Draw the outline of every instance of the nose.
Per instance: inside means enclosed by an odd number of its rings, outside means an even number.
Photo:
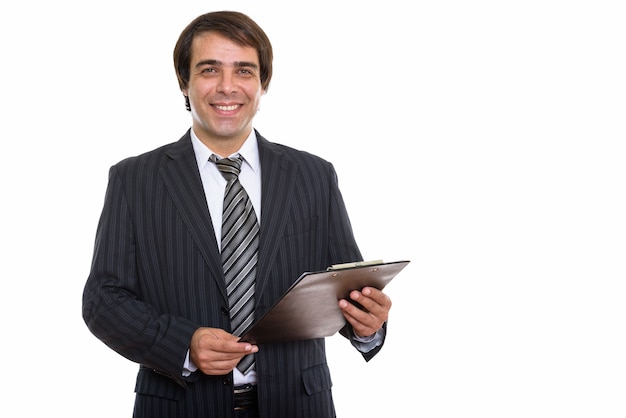
[[[221,76],[217,88],[218,92],[228,95],[236,91],[235,82],[234,77],[230,73],[224,72]]]

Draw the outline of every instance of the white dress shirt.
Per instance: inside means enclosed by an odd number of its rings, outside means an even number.
[[[208,159],[214,154],[220,158],[242,155],[243,161],[239,176],[239,180],[251,199],[259,225],[261,221],[261,171],[257,140],[253,130],[237,153],[226,156],[222,156],[212,151],[198,139],[192,128],[191,138],[194,151],[212,221],[218,247],[221,252],[221,238],[223,199],[216,199],[215,196],[224,196],[227,182],[215,164]],[[233,379],[236,386],[248,383],[256,383],[256,372],[253,370],[244,375],[235,367]],[[188,352],[184,368],[190,372],[197,370],[196,366],[190,361]]]

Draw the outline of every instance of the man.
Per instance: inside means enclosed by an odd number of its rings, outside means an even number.
[[[246,15],[235,12],[213,12],[198,17],[183,30],[174,49],[174,62],[180,86],[192,118],[192,127],[178,141],[114,165],[110,170],[108,187],[96,237],[92,268],[83,294],[83,316],[91,332],[118,353],[140,365],[136,386],[135,417],[301,417],[322,418],[335,416],[324,339],[255,345],[241,340],[234,324],[239,320],[239,300],[231,300],[230,267],[224,267],[222,258],[245,247],[239,243],[233,251],[224,236],[245,229],[227,224],[225,193],[241,185],[236,194],[249,203],[247,215],[235,215],[235,220],[249,219],[251,227],[246,233],[251,246],[243,269],[234,275],[251,284],[242,293],[253,295],[249,300],[256,318],[268,310],[303,272],[323,270],[330,265],[361,260],[332,165],[314,155],[268,141],[253,128],[253,119],[272,76],[272,47],[264,31]],[[369,287],[351,292],[356,305],[345,300],[337,302],[348,323],[341,331],[368,361],[382,348],[391,301],[383,292]]]

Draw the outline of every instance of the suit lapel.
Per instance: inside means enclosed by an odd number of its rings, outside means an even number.
[[[189,133],[188,132],[166,152],[170,160],[161,167],[160,172],[168,191],[188,229],[197,243],[200,251],[225,298],[226,294],[220,256],[197,165]],[[280,148],[266,140],[257,132],[262,173],[262,215],[260,235],[260,249],[256,288],[257,301],[265,286],[273,260],[278,250],[281,237],[285,227],[284,216],[292,202],[290,197],[294,182],[292,172],[295,168],[294,163]]]
[[[161,167],[160,172],[168,191],[189,231],[198,245],[199,249],[220,289],[226,299],[226,292],[221,264],[221,258],[219,253],[211,220],[205,197],[204,191],[198,170],[195,156],[188,131],[183,137],[168,150],[166,154],[170,159]]]
[[[271,266],[280,244],[280,238],[284,233],[285,224],[284,215],[291,204],[290,192],[294,183],[292,172],[294,168],[294,163],[280,148],[266,140],[257,132],[262,173],[262,216],[260,228],[260,244],[259,263],[257,269],[257,281],[256,286],[257,301],[265,286]]]

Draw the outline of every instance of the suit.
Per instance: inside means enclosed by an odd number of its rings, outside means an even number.
[[[192,335],[200,326],[230,329],[228,306],[220,255],[188,131],[180,140],[144,154],[126,159],[111,167],[104,205],[97,231],[92,266],[83,294],[83,317],[91,332],[118,353],[140,365],[136,383],[135,417],[227,417],[232,415],[232,375],[208,376],[198,371],[184,378],[182,368]],[[262,214],[255,300],[257,317],[262,315],[290,286],[303,271],[321,270],[332,264],[361,260],[361,254],[355,241],[333,166],[317,156],[268,141],[256,132],[262,171]],[[326,359],[324,339],[261,345],[256,357],[260,417],[300,417],[324,418],[335,416],[331,390],[332,383]],[[380,346],[362,356],[368,360],[378,352]],[[341,333],[349,337],[347,326]]]

